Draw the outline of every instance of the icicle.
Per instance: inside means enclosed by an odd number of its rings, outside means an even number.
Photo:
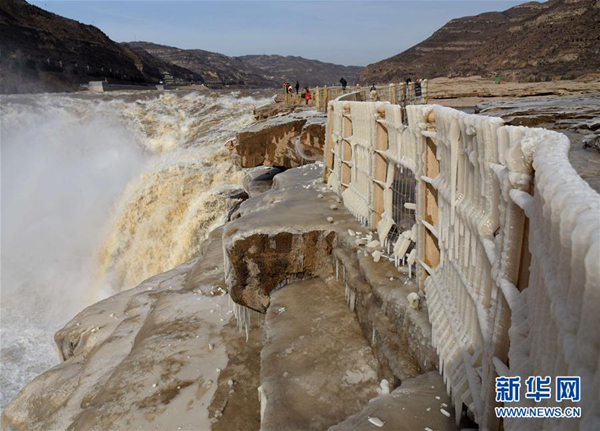
[[[245,326],[245,330],[246,342],[248,342],[249,338],[249,330],[250,322],[248,322]]]

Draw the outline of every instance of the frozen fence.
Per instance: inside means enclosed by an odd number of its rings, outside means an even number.
[[[548,420],[545,427],[593,429],[600,421],[598,394],[600,345],[598,338],[600,323],[600,197],[577,175],[568,161],[569,140],[563,135],[542,129],[505,126],[501,119],[467,114],[440,106],[414,105],[401,106],[388,103],[336,101],[329,103],[325,158],[325,181],[342,198],[345,206],[364,224],[376,230],[391,260],[413,272],[427,299],[433,342],[439,354],[440,368],[459,416],[465,404],[482,428],[497,429],[501,426],[495,414],[495,378],[499,376],[521,376],[523,395],[527,376],[582,375],[583,389],[581,406],[586,420]],[[532,428],[523,418],[504,421],[506,429]],[[524,395],[514,406],[528,406]],[[548,399],[535,406],[554,406]]]
[[[311,90],[311,98],[309,103],[314,106],[319,110],[324,111],[330,102],[352,93],[352,100],[359,101],[385,101],[402,106],[417,104],[425,104],[427,101],[428,81],[426,79],[418,83],[402,83],[377,86],[373,92],[370,87],[348,86],[345,90],[340,87],[317,87]],[[284,89],[283,95],[283,99],[286,103],[299,104],[306,102],[302,98],[302,91],[300,94],[292,93],[287,93]]]

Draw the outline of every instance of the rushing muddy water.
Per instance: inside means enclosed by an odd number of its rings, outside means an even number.
[[[195,256],[204,235],[223,221],[226,208],[222,193],[240,182],[223,145],[241,127],[252,122],[252,107],[268,103],[272,98],[272,91],[245,91],[241,92],[165,92],[59,95],[3,96],[0,103],[1,173],[1,345],[0,406],[4,405],[32,378],[58,362],[53,342],[53,333],[87,305],[119,291],[133,287],[148,277],[171,268]]]

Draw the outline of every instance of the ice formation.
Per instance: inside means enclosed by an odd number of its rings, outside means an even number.
[[[425,293],[434,342],[447,388],[452,394],[458,419],[465,403],[481,427],[496,429],[494,382],[497,375],[542,376],[579,375],[591,385],[584,384],[581,407],[587,413],[577,426],[581,429],[592,429],[600,417],[595,391],[600,381],[598,332],[600,311],[600,197],[576,173],[568,161],[569,140],[563,135],[541,129],[505,126],[499,118],[471,115],[439,106],[406,106],[405,113],[396,105],[362,102],[334,102],[330,105],[326,149],[336,156],[327,160],[326,179],[331,188],[344,197],[344,205],[363,223],[376,230],[379,239],[397,266],[406,265],[410,277],[417,263],[417,279]],[[398,221],[391,218],[394,171],[408,169],[415,174],[416,202],[404,202],[404,208],[416,212],[416,224],[409,230],[398,229]],[[532,426],[524,419],[508,419],[504,424],[507,429],[523,429]],[[544,421],[544,427],[559,429],[566,427],[565,419]],[[383,181],[377,167],[377,157],[384,157],[387,174]],[[349,183],[344,181],[344,164],[348,160],[353,169]],[[384,147],[377,131],[377,124],[386,127]],[[377,196],[377,190],[383,190],[383,201]],[[393,228],[399,233],[390,237]]]

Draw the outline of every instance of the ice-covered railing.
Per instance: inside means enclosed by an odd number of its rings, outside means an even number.
[[[416,268],[417,280],[426,295],[433,342],[440,358],[440,370],[453,397],[458,418],[465,404],[482,428],[497,429],[501,426],[494,413],[496,376],[521,376],[523,391],[528,376],[579,375],[584,383],[581,404],[585,420],[547,420],[546,427],[592,429],[599,420],[598,412],[600,297],[600,197],[575,172],[568,161],[569,140],[563,135],[542,129],[506,126],[497,118],[473,115],[438,106],[400,106],[387,103],[337,101],[329,103],[325,158],[325,180],[361,222],[377,231],[388,258],[405,267],[410,275]],[[398,194],[397,182],[410,181],[411,176],[396,176],[398,171],[414,175],[414,194]],[[398,217],[397,205],[415,212],[413,227]],[[525,420],[505,420],[507,430],[531,427]],[[406,196],[415,196],[415,202],[408,201]],[[543,401],[536,406],[554,405]]]
[[[533,185],[529,191],[517,187],[510,191],[511,200],[524,210],[529,222],[529,248],[531,252],[529,287],[521,292],[512,290],[507,297],[512,314],[509,356],[511,376],[520,376],[522,382],[530,375],[552,376],[553,387],[557,376],[581,376],[581,402],[573,404],[546,399],[541,406],[577,406],[582,408],[582,418],[578,429],[597,430],[600,423],[600,403],[598,390],[600,383],[599,361],[600,301],[600,197],[576,172],[568,161],[569,140],[563,135],[539,129],[507,128],[509,133],[522,135],[523,169],[526,175],[534,175]],[[551,420],[513,419],[505,422],[506,427],[512,429],[526,429],[539,428],[560,430],[576,428],[572,419]],[[532,407],[536,404],[522,395],[519,405]]]

